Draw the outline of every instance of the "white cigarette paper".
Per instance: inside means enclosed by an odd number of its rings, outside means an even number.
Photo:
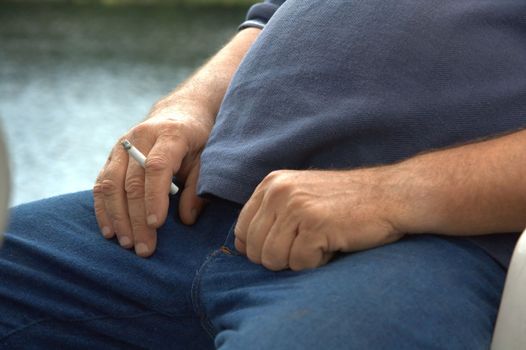
[[[143,154],[127,140],[126,139],[121,142],[121,143],[123,147],[133,159],[134,159],[140,164],[142,168],[145,168],[145,162],[146,158],[144,154]],[[175,195],[179,190],[177,186],[173,183],[171,183],[170,190],[170,194]]]

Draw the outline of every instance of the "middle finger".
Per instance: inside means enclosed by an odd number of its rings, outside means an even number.
[[[155,249],[156,243],[156,230],[147,225],[147,221],[145,201],[145,170],[132,158],[128,163],[128,169],[126,174],[125,185],[126,194],[127,198],[128,214],[130,218],[133,235],[133,242],[137,255],[144,257],[150,256]],[[135,147],[144,154],[148,154],[148,149],[139,142],[135,142]]]

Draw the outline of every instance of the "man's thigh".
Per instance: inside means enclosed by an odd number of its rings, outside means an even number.
[[[121,248],[115,240],[106,241],[99,232],[94,215],[91,192],[82,192],[36,202],[14,208],[4,244],[0,252],[0,348],[130,348],[137,347],[181,349],[210,347],[211,342],[203,331],[193,309],[191,290],[196,271],[210,253],[222,244],[237,212],[227,205],[212,205],[204,211],[201,219],[192,227],[182,225],[174,214],[178,201],[173,201],[167,222],[159,232],[158,249],[151,258],[145,259],[136,256],[133,252]]]
[[[434,236],[413,236],[393,244],[367,251],[340,256],[325,266],[318,269],[297,273],[291,271],[271,272],[251,263],[231,250],[219,255],[204,268],[200,285],[202,308],[207,317],[203,320],[219,349],[471,349],[488,349],[506,272],[489,256],[473,244],[460,239],[446,239]]]

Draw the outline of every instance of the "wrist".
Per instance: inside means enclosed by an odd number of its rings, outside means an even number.
[[[375,199],[379,214],[383,219],[393,230],[395,234],[400,234],[411,233],[410,226],[412,222],[410,215],[413,211],[408,204],[412,202],[409,200],[410,192],[407,182],[401,171],[395,166],[380,166],[376,167],[355,170],[351,172],[357,172],[363,187],[369,188],[371,192],[370,196]]]
[[[416,158],[377,169],[381,172],[381,183],[385,189],[387,206],[386,210],[394,227],[401,232],[410,234],[425,233],[439,233],[447,219],[447,214],[453,204],[444,200],[443,191],[449,185],[440,183],[436,177],[436,170],[430,169]]]
[[[197,117],[208,124],[212,125],[215,120],[216,113],[216,109],[206,105],[206,104],[198,99],[174,93],[161,99],[154,104],[148,114],[147,119],[152,118],[156,118],[160,119],[164,118],[171,119],[178,115],[182,117],[188,116]]]
[[[146,119],[159,120],[169,120],[182,122],[198,128],[207,134],[209,134],[215,122],[215,114],[210,109],[194,100],[187,99],[174,96],[170,96],[160,100],[153,106]]]
[[[394,171],[388,166],[380,166],[378,167],[364,168],[340,171],[334,171],[333,180],[344,194],[342,205],[352,211],[362,209],[366,210],[375,221],[382,223],[383,227],[391,238],[398,237],[408,232],[405,218],[407,210],[404,203],[405,192],[402,186],[395,177]],[[393,241],[397,239],[389,239],[389,241]]]

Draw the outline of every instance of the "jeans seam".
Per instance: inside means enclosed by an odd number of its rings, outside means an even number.
[[[204,309],[204,305],[201,299],[201,284],[203,273],[206,269],[211,261],[217,256],[221,254],[221,250],[219,249],[214,251],[208,256],[200,267],[197,271],[191,286],[191,298],[192,304],[194,311],[201,321],[201,325],[205,331],[212,340],[214,339],[217,332],[216,328],[206,314],[206,312]]]
[[[237,220],[235,220],[228,230],[224,243],[216,250],[209,254],[197,271],[191,286],[191,300],[194,311],[201,321],[201,325],[205,331],[213,341],[218,332],[218,331],[206,313],[204,304],[201,297],[201,286],[202,278],[211,261],[216,257],[222,255],[233,256],[240,255],[236,250],[232,251],[227,244],[234,231]]]
[[[77,322],[79,323],[92,321],[97,320],[114,318],[115,319],[131,319],[145,316],[156,315],[166,315],[155,311],[150,311],[137,314],[120,316],[106,315],[95,316],[87,318],[77,319],[68,319],[52,318],[52,317],[36,320],[28,324],[19,327],[10,331],[1,337],[0,336],[0,341],[4,341],[11,336],[24,330],[39,324],[44,323],[49,321],[60,322],[66,322],[73,323]]]

